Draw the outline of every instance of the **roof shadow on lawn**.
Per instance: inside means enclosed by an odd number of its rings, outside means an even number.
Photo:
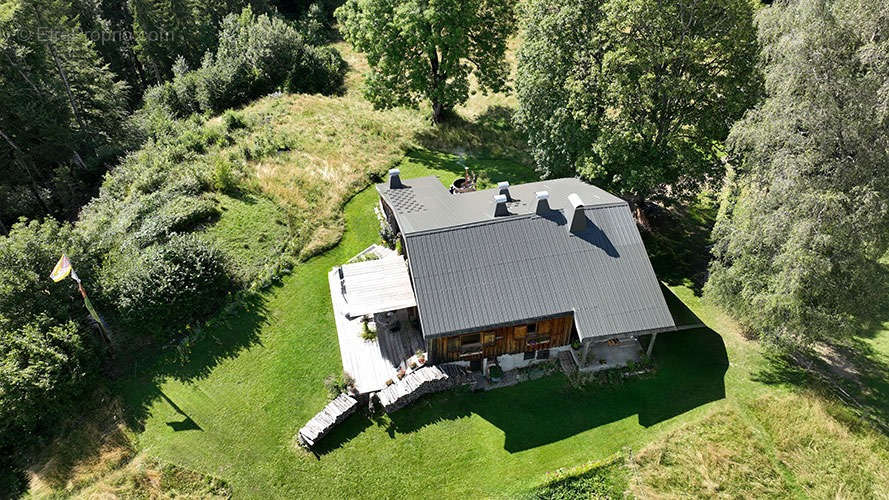
[[[442,420],[460,419],[475,413],[505,432],[504,448],[511,454],[559,441],[583,432],[636,415],[641,426],[649,427],[703,405],[725,398],[724,377],[728,367],[728,358],[722,338],[715,332],[706,328],[660,335],[657,341],[654,354],[659,369],[654,375],[630,380],[620,385],[608,386],[591,385],[583,389],[575,389],[561,374],[483,393],[449,392],[418,401],[415,405],[397,412],[391,416],[390,435],[413,432]]]
[[[140,352],[139,358],[131,360],[118,360],[120,365],[131,367],[119,376],[111,388],[123,401],[126,421],[134,430],[142,431],[151,406],[156,399],[162,398],[186,419],[181,422],[167,422],[175,430],[201,430],[198,425],[160,390],[164,380],[171,379],[186,382],[199,380],[209,375],[217,364],[227,359],[236,357],[239,352],[259,342],[258,334],[266,320],[267,310],[264,296],[254,295],[244,298],[232,310],[219,312],[214,318],[214,324],[204,328],[203,335],[189,348],[184,361],[175,348],[169,345],[157,347],[157,353]],[[139,364],[143,360],[154,360],[149,363]]]

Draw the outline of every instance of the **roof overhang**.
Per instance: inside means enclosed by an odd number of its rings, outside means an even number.
[[[379,259],[343,265],[339,270],[340,287],[345,301],[345,315],[351,318],[413,307],[417,305],[406,262],[401,256],[390,256]]]

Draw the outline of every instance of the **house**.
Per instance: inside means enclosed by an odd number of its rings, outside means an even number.
[[[371,313],[378,322],[401,313],[404,324],[416,327],[409,347],[400,347],[401,356],[410,356],[414,347],[421,344],[431,364],[457,362],[482,371],[492,362],[506,370],[549,358],[580,341],[584,359],[589,350],[631,341],[638,347],[637,337],[650,336],[650,347],[657,333],[676,329],[627,202],[596,187],[570,177],[512,186],[504,182],[493,189],[474,191],[446,189],[435,176],[402,180],[398,169],[392,169],[386,182],[376,186],[380,199],[380,210],[402,244],[404,258],[388,258],[342,266],[331,279],[331,291],[341,299],[343,321]],[[397,362],[399,347],[384,346],[392,340],[379,336],[381,358]]]

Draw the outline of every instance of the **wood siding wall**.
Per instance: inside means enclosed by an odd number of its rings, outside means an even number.
[[[565,316],[532,323],[499,328],[427,340],[427,346],[431,360],[438,363],[452,361],[469,361],[495,357],[505,354],[514,354],[566,345],[570,343],[573,324],[573,316]],[[474,342],[477,335],[480,342]]]

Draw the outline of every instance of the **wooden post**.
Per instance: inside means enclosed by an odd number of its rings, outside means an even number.
[[[653,350],[654,345],[657,335],[657,333],[652,333],[651,338],[647,351],[646,355],[650,358]]]

